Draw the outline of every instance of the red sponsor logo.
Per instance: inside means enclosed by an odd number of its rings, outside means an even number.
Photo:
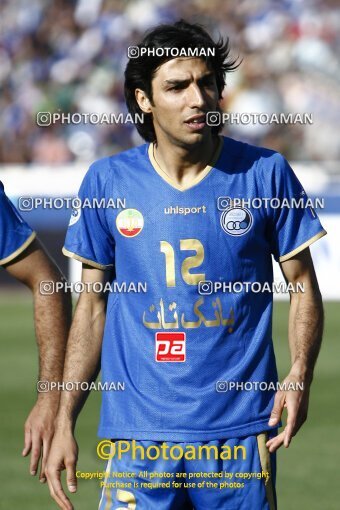
[[[186,334],[183,332],[158,332],[155,336],[156,345],[155,360],[158,362],[184,362],[186,358]]]

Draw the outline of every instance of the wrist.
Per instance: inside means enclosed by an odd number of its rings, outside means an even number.
[[[38,392],[37,398],[37,402],[41,403],[39,404],[44,404],[49,405],[49,406],[58,408],[60,399],[60,391],[51,391],[44,393]]]
[[[68,413],[64,410],[63,409],[59,409],[55,422],[55,428],[56,432],[61,432],[59,433],[65,434],[69,433],[73,434],[76,420]]]
[[[309,385],[312,383],[313,377],[313,369],[305,362],[301,360],[296,360],[292,365],[289,375],[292,376],[299,381]]]

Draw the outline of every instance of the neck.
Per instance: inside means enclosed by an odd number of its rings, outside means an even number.
[[[196,177],[211,161],[217,149],[219,141],[218,137],[209,137],[202,143],[192,146],[179,146],[167,140],[158,139],[158,143],[154,144],[154,157],[159,166],[165,174],[172,179],[179,185],[183,186]]]

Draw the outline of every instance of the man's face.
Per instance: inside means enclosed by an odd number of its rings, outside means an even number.
[[[156,72],[152,82],[152,92],[153,92],[151,109],[157,138],[164,137],[176,145],[185,146],[201,143],[211,137],[211,128],[206,123],[206,112],[215,111],[218,103],[218,91],[214,72],[208,68],[207,63],[199,58],[177,58],[164,63]]]

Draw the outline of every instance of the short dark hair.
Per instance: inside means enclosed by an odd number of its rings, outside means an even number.
[[[210,69],[214,70],[219,97],[221,99],[225,83],[225,74],[234,70],[239,66],[238,58],[234,59],[230,58],[229,38],[224,39],[220,36],[218,41],[214,42],[210,36],[200,24],[190,24],[183,19],[173,24],[166,24],[160,25],[148,32],[138,46],[140,52],[141,47],[154,48],[202,49],[214,48],[214,56],[210,55],[202,57],[207,63]],[[135,91],[138,87],[144,91],[152,103],[152,79],[158,68],[164,63],[176,57],[165,53],[161,56],[140,55],[136,58],[130,58],[125,71],[125,79],[124,90],[126,103],[129,113],[133,116],[143,114],[135,98]],[[143,139],[149,142],[155,141],[156,137],[151,114],[144,114],[144,123],[136,122],[136,128]],[[211,128],[216,135],[222,128],[224,124]]]

